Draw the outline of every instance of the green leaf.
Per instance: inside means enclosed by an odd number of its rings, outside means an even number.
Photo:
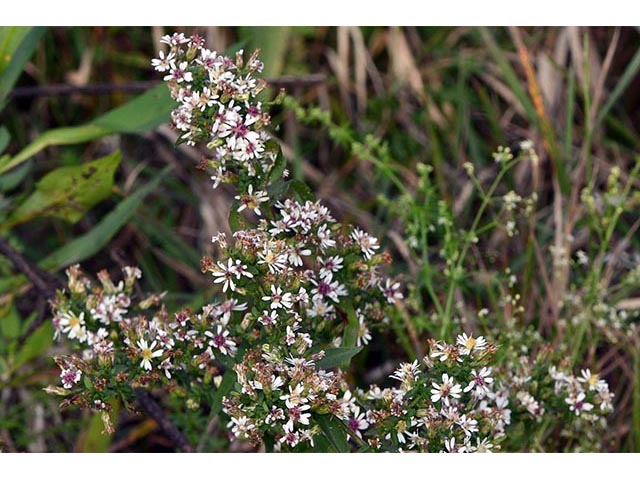
[[[267,189],[267,193],[272,202],[270,203],[275,203],[279,200],[286,194],[289,189],[291,185],[291,181],[276,180],[276,182],[270,185]]]
[[[261,59],[264,64],[264,72],[265,76],[277,76],[282,73],[289,44],[290,32],[291,27],[287,26],[281,26],[261,27],[252,26],[248,27],[240,27],[240,38],[249,39],[249,48],[250,52],[257,48],[261,51]]]
[[[640,354],[636,349],[634,352],[634,374],[635,380],[633,383],[632,417],[634,448],[634,452],[640,452]]]
[[[290,181],[291,187],[298,197],[302,202],[308,201],[315,202],[316,198],[309,186],[300,180],[295,179]]]
[[[123,105],[113,110],[85,125],[74,127],[66,127],[49,130],[38,137],[14,157],[6,155],[0,159],[0,175],[27,160],[48,146],[61,145],[68,145],[88,142],[114,133],[139,133],[152,130],[161,124],[169,120],[170,113],[175,105],[165,85],[159,85]]]
[[[227,369],[222,378],[220,385],[215,392],[211,403],[211,409],[210,413],[211,417],[218,414],[220,412],[222,405],[222,398],[229,394],[236,382],[236,373],[231,369]]]
[[[13,302],[7,302],[0,312],[0,337],[2,340],[0,344],[6,344],[9,342],[18,338],[20,334],[21,321]]]
[[[104,428],[104,423],[102,419],[102,413],[98,412],[91,415],[89,419],[86,427],[79,437],[76,451],[84,453],[107,453],[113,437],[113,434],[103,434]],[[118,419],[119,405],[118,401],[113,403],[111,411],[107,413],[113,419]]]
[[[148,195],[157,188],[165,176],[174,168],[168,165],[155,178],[122,201],[91,230],[85,234],[75,239],[48,256],[40,263],[41,267],[49,270],[62,268],[71,264],[80,262],[94,255],[107,245],[110,240],[128,221],[133,215],[137,208]]]
[[[2,46],[5,48],[3,59],[9,63],[2,71],[0,75],[0,110],[4,108],[6,98],[13,88],[23,70],[25,65],[29,60],[33,54],[42,36],[46,32],[46,27],[34,27],[24,34],[24,31],[16,30],[3,30],[3,36],[6,43]],[[17,46],[12,46],[11,35],[23,35],[22,39]]]
[[[345,328],[343,336],[342,346],[348,348],[355,348],[359,331],[359,322],[354,308],[352,304],[349,300],[343,300],[341,304],[342,306],[342,310],[347,314],[347,325]]]
[[[271,169],[269,173],[268,180],[268,184],[271,185],[280,180],[283,173],[286,167],[286,161],[282,155],[279,155],[276,159],[275,163]],[[0,148],[0,153],[2,151]]]
[[[30,144],[13,157],[6,155],[0,158],[0,174],[14,168],[34,156],[48,146],[69,145],[87,142],[103,137],[111,133],[110,131],[102,127],[96,125],[88,124],[88,125],[76,127],[64,127],[49,130],[39,136]]]
[[[54,330],[51,322],[46,322],[35,330],[27,339],[22,347],[16,355],[13,369],[15,370],[31,360],[41,356],[49,349],[53,342],[53,338]]]
[[[346,437],[343,427],[339,425],[339,421],[331,415],[318,415],[313,418],[319,426],[329,442],[338,453],[347,453],[351,451],[351,449]]]
[[[316,363],[317,367],[323,369],[328,369],[336,367],[343,364],[348,364],[350,360],[362,350],[362,347],[356,347],[352,348],[346,347],[339,347],[337,348],[329,349],[325,351],[325,357]]]
[[[240,204],[239,200],[234,200],[230,208],[228,220],[230,228],[234,232],[246,229],[246,223],[244,219],[238,211]]]
[[[535,108],[526,91],[519,77],[511,66],[508,58],[496,41],[490,29],[485,27],[480,27],[479,32],[482,40],[488,49],[492,57],[496,62],[504,78],[512,92],[519,101],[531,121],[538,125],[538,117],[536,113]]]
[[[612,108],[633,81],[637,79],[637,75],[640,70],[640,49],[638,49],[631,60],[628,64],[621,78],[616,82],[616,86],[608,97],[607,101],[598,114],[593,128],[596,128],[608,114]]]
[[[46,175],[36,184],[36,191],[23,202],[0,228],[0,230],[15,226],[41,216],[48,216],[60,218],[69,222],[74,223],[81,219],[90,208],[111,194],[115,172],[121,160],[120,151],[82,165],[59,167]]]
[[[122,106],[107,113],[92,122],[96,126],[106,129],[111,133],[141,133],[149,131],[168,121],[172,110],[176,107],[176,103],[171,97],[168,89],[166,85],[160,84]]]
[[[6,127],[2,126],[1,128],[0,126],[0,153],[2,153],[7,147],[9,143],[10,139],[10,135]]]
[[[33,161],[28,161],[19,167],[3,175],[0,175],[0,192],[7,192],[15,188],[21,184],[30,171],[33,165]]]
[[[0,29],[0,74],[7,68],[12,58],[13,54],[32,27],[14,26],[2,26]]]

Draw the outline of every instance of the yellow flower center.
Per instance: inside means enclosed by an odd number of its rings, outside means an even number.
[[[258,202],[256,197],[254,196],[246,196],[244,202],[247,207],[247,208],[252,210],[258,206],[259,206],[259,202]]]
[[[150,348],[146,348],[142,350],[142,358],[145,360],[150,360],[152,357],[153,353]]]
[[[476,345],[476,339],[472,337],[471,337],[465,342],[465,346],[468,350],[472,350]]]

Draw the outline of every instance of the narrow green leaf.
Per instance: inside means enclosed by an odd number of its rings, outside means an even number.
[[[9,143],[10,139],[10,135],[6,127],[2,126],[1,128],[0,126],[0,155],[6,149]]]
[[[137,226],[143,232],[167,254],[173,258],[189,266],[197,266],[196,270],[199,271],[200,260],[202,256],[199,251],[176,235],[172,225],[168,225],[153,218],[151,213],[145,214],[146,208],[141,208],[136,215],[134,222]]]
[[[261,59],[265,65],[264,76],[277,76],[281,74],[283,69],[289,44],[290,32],[291,27],[287,26],[279,26],[261,27],[251,26],[249,27],[240,27],[240,35],[241,39],[247,39],[249,43],[249,51],[259,48],[261,52]]]
[[[282,155],[279,155],[276,160],[274,165],[269,173],[268,184],[273,184],[279,180],[280,180],[283,173],[286,167],[286,161]],[[0,151],[1,153],[1,148]]]
[[[289,189],[291,185],[291,181],[277,180],[276,182],[270,185],[267,189],[267,193],[269,197],[272,201],[274,203],[279,200],[282,199]]]
[[[640,452],[640,353],[636,349],[634,352],[634,372],[635,380],[633,383],[633,407],[632,416],[634,451],[636,452]]]
[[[171,111],[176,107],[176,103],[171,97],[168,89],[166,85],[160,84],[120,107],[113,110],[96,119],[92,123],[97,126],[105,129],[112,133],[140,133],[152,130],[162,124],[169,120]]]
[[[565,162],[571,165],[571,152],[573,144],[573,127],[575,108],[575,75],[572,67],[568,71],[568,86],[566,115],[565,126],[564,149],[564,154]]]
[[[22,40],[14,51],[5,53],[4,61],[9,60],[8,64],[0,76],[0,110],[4,108],[6,98],[13,88],[23,70],[25,65],[29,60],[33,54],[42,36],[46,32],[46,27],[33,27],[24,36]]]
[[[16,355],[13,367],[14,370],[20,367],[31,360],[41,356],[49,349],[53,342],[53,338],[54,330],[51,322],[45,322],[32,333],[27,339],[22,347]]]
[[[33,166],[33,161],[28,161],[22,165],[3,175],[0,175],[0,192],[7,192],[19,186],[28,174]]]
[[[0,159],[0,175],[22,163],[49,146],[60,145],[68,145],[88,142],[114,133],[138,133],[148,131],[169,120],[170,113],[175,105],[165,85],[159,85],[123,105],[113,110],[85,125],[74,127],[66,127],[49,130],[38,137],[14,157],[5,156]]]
[[[315,202],[316,198],[309,186],[305,183],[299,180],[293,179],[295,180],[291,180],[291,187],[298,197],[302,202],[308,201]]]
[[[483,27],[479,27],[481,38],[489,50],[490,53],[497,63],[509,87],[520,102],[530,120],[538,126],[538,118],[534,106],[522,85],[522,81],[518,77],[501,48],[495,40],[489,28]]]
[[[7,68],[13,56],[13,54],[32,27],[20,26],[0,26],[0,74]]]
[[[245,221],[238,211],[240,204],[238,200],[234,200],[231,206],[228,219],[229,225],[232,231],[237,231],[242,230],[246,228],[246,223]]]
[[[40,267],[47,270],[54,271],[75,263],[78,263],[94,255],[104,248],[115,234],[131,219],[137,208],[150,193],[156,189],[167,174],[174,168],[169,166],[164,169],[151,181],[137,190],[131,195],[122,201],[90,231],[63,246],[49,255],[39,263]],[[0,279],[0,293],[4,293],[15,289],[26,283],[25,275],[14,275],[10,277]]]
[[[222,378],[220,385],[217,389],[213,395],[213,399],[211,403],[211,409],[210,414],[212,417],[220,412],[222,405],[222,397],[227,396],[235,384],[236,380],[236,373],[231,369],[227,369]]]
[[[337,348],[329,349],[325,351],[325,357],[316,363],[317,367],[323,369],[328,369],[336,367],[342,364],[348,364],[350,360],[362,350],[362,347],[356,347],[352,348],[344,347],[339,347]]]
[[[0,312],[0,337],[2,340],[0,344],[4,343],[5,344],[18,338],[20,334],[20,323],[21,325],[20,317],[12,302],[7,302]]]
[[[88,210],[102,200],[111,195],[115,172],[121,160],[121,153],[118,151],[112,154],[84,164],[57,168],[46,175],[37,183],[35,191],[15,210],[6,223],[1,226],[0,230],[15,226],[41,216],[52,216],[74,223],[81,219]]]
[[[107,453],[113,437],[113,434],[103,434],[105,427],[102,418],[102,413],[94,413],[88,420],[86,427],[79,437],[76,451],[84,453]],[[119,405],[116,401],[111,410],[108,414],[112,421],[118,418]]]
[[[0,357],[4,357],[4,366],[0,366],[0,373],[9,368],[10,361],[15,353],[17,341],[21,333],[22,321],[13,301],[9,300],[4,306],[0,307]]]
[[[0,158],[0,173],[3,173],[19,165],[41,151],[48,146],[69,145],[87,142],[100,138],[109,134],[109,130],[89,123],[88,125],[76,127],[65,127],[49,130],[37,137],[34,141],[13,157],[6,155]]]
[[[351,449],[346,437],[344,430],[341,426],[337,424],[338,420],[331,415],[318,415],[313,418],[318,425],[319,425],[328,441],[338,453],[347,453],[351,451]]]
[[[352,303],[348,300],[343,300],[341,303],[341,307],[347,316],[347,324],[344,331],[342,345],[343,348],[355,348],[359,329],[359,322]]]
[[[607,101],[599,112],[594,125],[593,128],[596,128],[608,114],[609,112],[629,86],[631,82],[637,78],[637,75],[640,70],[640,48],[639,48],[627,66],[621,78],[617,82],[615,88],[609,96]]]

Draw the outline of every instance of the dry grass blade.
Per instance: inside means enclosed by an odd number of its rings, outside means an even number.
[[[606,54],[603,65],[594,87],[594,94],[590,112],[591,120],[591,125],[595,125],[598,110],[604,94],[605,82],[610,69],[616,48],[617,47],[620,35],[620,28],[616,28]]]
[[[366,110],[367,100],[367,87],[366,83],[367,79],[367,64],[368,52],[363,39],[362,33],[358,27],[350,27],[349,31],[353,41],[354,53],[355,86],[357,102],[357,110],[360,115]]]
[[[538,69],[537,74],[541,92],[545,103],[548,107],[551,115],[558,114],[563,98],[563,73],[558,66],[566,64],[569,51],[569,42],[567,29],[565,28],[558,33],[551,59],[551,53],[542,51],[538,54],[537,59]]]
[[[420,99],[425,100],[424,86],[421,74],[417,67],[415,59],[403,32],[399,27],[390,27],[388,37],[388,50],[391,61],[392,70],[396,79],[401,83],[407,83],[413,91]]]
[[[558,178],[559,184],[563,193],[568,193],[569,189],[569,182],[561,159],[552,124],[546,111],[540,87],[538,83],[536,73],[531,62],[531,57],[527,48],[524,43],[520,30],[516,27],[510,27],[509,30],[517,48],[521,63],[525,72],[528,90],[542,131],[545,148],[551,158],[554,169],[554,175]]]

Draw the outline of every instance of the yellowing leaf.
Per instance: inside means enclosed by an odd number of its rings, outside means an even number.
[[[116,152],[110,155],[82,165],[61,167],[44,176],[36,185],[36,191],[23,202],[14,212],[2,227],[4,229],[26,222],[37,217],[48,216],[60,218],[72,223],[77,222],[93,206],[111,194],[115,172],[121,160],[121,152]]]

